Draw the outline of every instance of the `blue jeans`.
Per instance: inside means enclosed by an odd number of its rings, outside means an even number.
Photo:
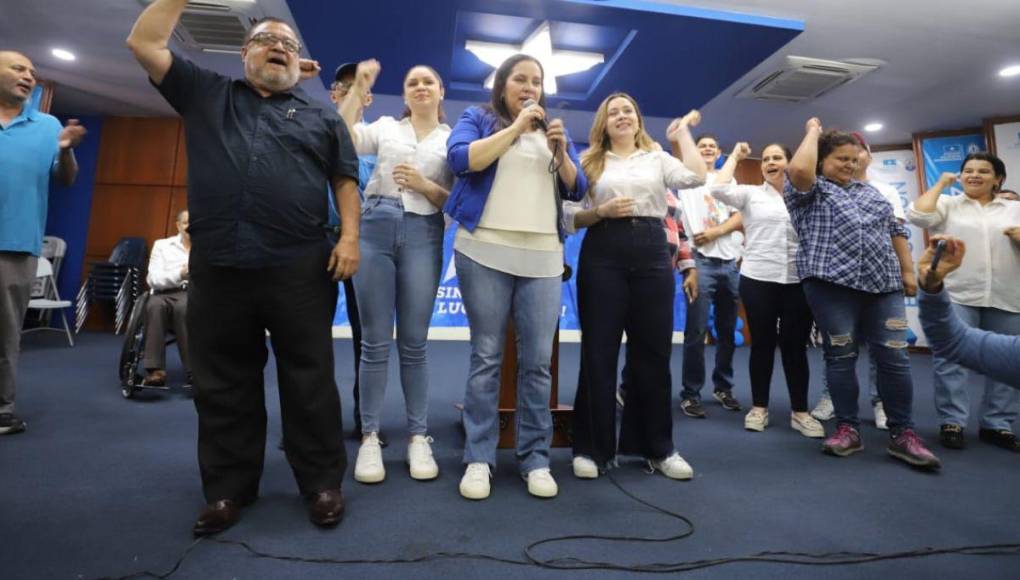
[[[874,357],[869,354],[868,361],[869,372],[868,379],[868,391],[872,407],[882,401],[878,394],[877,381],[877,365]],[[823,382],[822,397],[827,397],[831,398],[827,381],[823,375]]]
[[[717,340],[715,363],[712,378],[715,391],[730,391],[734,387],[732,362],[735,346],[734,338],[739,296],[739,273],[735,260],[727,261],[702,256],[694,251],[698,274],[698,298],[687,307],[684,335],[681,398],[700,400],[700,392],[705,382],[706,371],[704,358],[705,342],[708,320],[709,304],[714,305]]]
[[[935,374],[934,401],[941,424],[951,424],[966,427],[969,411],[968,385],[971,371],[957,364],[933,355],[933,366]],[[1020,391],[1001,382],[986,378],[984,384],[984,393],[979,412],[980,429],[1010,430],[1020,410]],[[955,314],[968,326],[1008,335],[1020,335],[1020,314],[989,307],[972,307],[953,303],[952,307]]]
[[[481,265],[460,252],[455,252],[456,269],[471,334],[471,357],[466,389],[463,419],[466,436],[464,463],[484,462],[495,468],[499,429],[498,404],[502,358],[508,318],[512,317],[516,332],[518,359],[516,430],[516,453],[522,474],[548,466],[552,431],[550,404],[552,346],[560,315],[562,283],[559,277],[533,278],[519,277]]]
[[[399,198],[374,196],[367,199],[362,211],[360,230],[360,266],[354,280],[362,329],[362,346],[359,380],[361,393],[360,410],[363,433],[378,432],[380,428],[379,417],[387,384],[388,357],[392,340],[395,314],[397,327],[397,344],[409,433],[420,436],[427,432],[428,398],[428,376],[426,358],[426,342],[442,265],[444,221],[441,213],[422,215],[405,212]]]
[[[855,372],[860,343],[866,342],[877,366],[877,388],[887,414],[891,434],[896,435],[904,429],[912,427],[912,401],[913,389],[907,345],[907,323],[902,292],[871,294],[810,277],[803,282],[805,294],[824,339],[825,376],[829,387],[837,421],[859,428],[858,407],[859,383]]]

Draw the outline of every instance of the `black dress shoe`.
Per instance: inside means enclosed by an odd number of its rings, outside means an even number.
[[[344,513],[344,504],[341,489],[337,488],[318,492],[309,497],[309,503],[308,508],[310,521],[319,527],[331,527],[335,526],[342,520]]]
[[[217,534],[229,528],[240,519],[240,505],[232,500],[220,500],[206,506],[200,514],[193,528],[193,533],[196,537]]]
[[[992,429],[979,429],[979,439],[983,441],[1011,451],[1020,453],[1020,439],[1010,431],[1005,429],[996,430]]]
[[[966,445],[962,427],[954,424],[944,424],[940,426],[939,439],[942,446],[952,449],[964,449]]]

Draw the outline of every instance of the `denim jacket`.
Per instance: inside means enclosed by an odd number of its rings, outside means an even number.
[[[453,128],[447,142],[447,161],[457,178],[444,208],[445,212],[470,231],[474,231],[481,217],[496,174],[498,159],[481,171],[470,171],[469,166],[469,147],[472,142],[489,137],[497,131],[497,117],[483,107],[475,106],[466,110]],[[567,134],[567,154],[578,169],[574,187],[570,188],[557,176],[557,193],[560,198],[575,201],[582,199],[587,190],[587,180],[583,172],[574,145]],[[563,210],[559,199],[556,204],[558,214],[557,218],[560,240],[565,237],[559,213]]]

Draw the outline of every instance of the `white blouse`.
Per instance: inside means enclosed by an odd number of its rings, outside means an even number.
[[[419,142],[409,118],[398,120],[385,115],[371,124],[359,123],[354,126],[357,154],[362,155],[377,155],[377,163],[364,192],[365,197],[376,195],[401,197],[405,211],[421,215],[430,215],[441,211],[422,194],[405,188],[401,192],[401,187],[395,183],[392,173],[395,166],[402,163],[412,163],[423,176],[447,190],[453,186],[453,175],[446,161],[446,142],[451,130],[448,125],[441,123]]]
[[[784,284],[794,284],[800,281],[797,274],[795,260],[798,247],[798,239],[782,194],[766,183],[759,186],[726,184],[714,185],[709,188],[713,197],[741,212],[745,232],[744,252],[740,275],[760,281]]]
[[[686,167],[676,158],[661,150],[646,151],[639,150],[626,157],[621,157],[610,151],[606,152],[603,172],[591,189],[590,194],[597,205],[618,197],[631,197],[635,204],[634,216],[664,219],[667,213],[667,195],[673,195],[667,190],[696,187],[705,182]]]
[[[911,202],[907,213],[909,221],[917,227],[928,228],[932,234],[947,234],[963,240],[966,245],[966,256],[961,266],[945,278],[944,284],[953,302],[963,305],[978,307],[992,307],[1020,314],[1020,247],[1002,232],[1007,228],[1020,225],[1020,202],[998,198],[983,206],[978,202],[962,194],[956,196],[940,195],[934,213],[919,212]]]

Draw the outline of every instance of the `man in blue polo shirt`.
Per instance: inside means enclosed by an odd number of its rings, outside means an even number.
[[[0,435],[24,431],[26,425],[15,413],[15,374],[20,347],[21,329],[29,302],[31,285],[34,279],[46,220],[50,178],[55,177],[59,183],[68,186],[73,183],[78,170],[72,150],[85,136],[85,129],[72,119],[63,129],[58,120],[52,116],[38,111],[29,101],[37,84],[32,62],[25,55],[11,51],[0,51],[0,281],[0,420]]]

